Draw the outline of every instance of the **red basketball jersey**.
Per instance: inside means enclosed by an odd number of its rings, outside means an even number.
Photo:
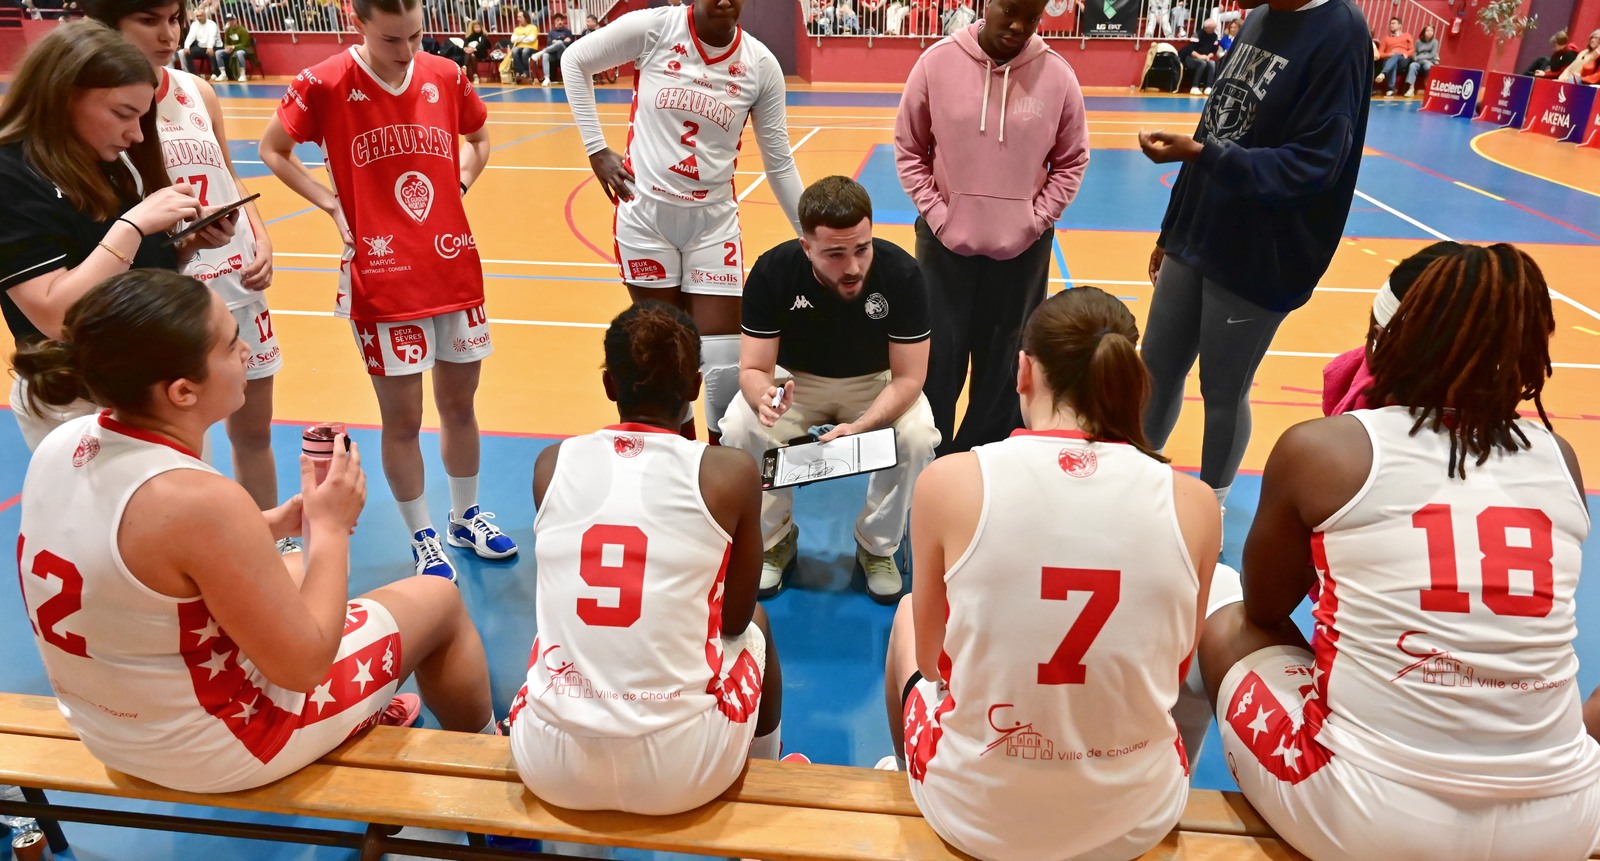
[[[276,115],[296,142],[319,142],[355,244],[349,297],[340,296],[339,312],[356,320],[377,322],[418,319],[473,307],[484,303],[481,263],[460,195],[460,136],[477,131],[486,121],[487,109],[455,63],[433,55],[417,53],[401,86],[391,89],[363,61],[354,47],[300,73],[290,84]]]

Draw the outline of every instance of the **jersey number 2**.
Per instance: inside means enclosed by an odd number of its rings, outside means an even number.
[[[1553,607],[1553,525],[1547,514],[1537,509],[1494,506],[1485,508],[1476,518],[1477,543],[1481,553],[1481,600],[1495,615],[1540,618],[1548,616]],[[1450,505],[1435,503],[1422,507],[1412,517],[1413,526],[1426,532],[1431,585],[1420,593],[1420,609],[1433,612],[1470,613],[1470,595],[1459,589],[1456,546]],[[1511,571],[1528,571],[1531,579],[1531,594],[1519,595],[1511,593]],[[1526,534],[1526,545],[1512,545],[1509,540],[1513,529]]]
[[[682,121],[686,131],[680,136],[680,142],[689,147],[697,147],[697,143],[694,138],[698,133],[700,129],[697,123],[690,121]]]
[[[1120,571],[1106,569],[1042,568],[1041,598],[1045,600],[1067,600],[1070,593],[1086,591],[1090,593],[1087,603],[1070,628],[1048,663],[1038,663],[1037,680],[1040,685],[1085,684],[1086,668],[1082,660],[1095,639],[1105,626],[1120,599]]]
[[[598,524],[586,529],[582,538],[580,554],[580,576],[589,586],[618,590],[615,605],[605,605],[593,598],[580,598],[577,602],[577,615],[587,625],[605,627],[629,627],[640,619],[648,538],[638,527]],[[618,564],[607,565],[603,557],[607,546],[621,549]]]
[[[85,658],[89,658],[85,637],[75,633],[62,633],[56,629],[59,625],[82,608],[83,576],[73,563],[43,549],[32,558],[31,574],[47,581],[52,576],[61,582],[61,592],[39,604],[29,619],[45,641],[70,654]],[[19,557],[22,544],[19,540]]]

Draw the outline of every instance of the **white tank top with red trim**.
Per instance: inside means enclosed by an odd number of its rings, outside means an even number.
[[[949,691],[929,727],[907,727],[909,769],[937,810],[923,809],[936,829],[979,857],[1014,859],[1068,858],[1123,836],[1172,803],[1173,792],[1186,790],[1184,758],[1171,712],[1195,638],[1199,581],[1177,520],[1172,470],[1128,445],[1087,441],[1080,432],[1017,432],[1005,441],[975,448],[983,478],[983,508],[973,542],[945,574],[948,614],[941,665]]]
[[[1588,513],[1552,434],[1540,424],[1520,419],[1517,426],[1533,446],[1510,454],[1502,449],[1478,466],[1469,456],[1465,479],[1448,477],[1449,436],[1424,430],[1412,435],[1413,418],[1404,406],[1352,412],[1372,442],[1372,467],[1363,489],[1313,533],[1313,556],[1320,578],[1316,672],[1319,684],[1306,710],[1327,714],[1318,740],[1338,755],[1387,778],[1429,790],[1491,798],[1546,797],[1593,786],[1600,778],[1600,747],[1584,732],[1576,673],[1574,598],[1581,567],[1581,548],[1590,528]]]
[[[731,539],[708,511],[700,489],[700,461],[707,447],[669,431],[640,424],[623,424],[563,441],[555,471],[536,516],[537,628],[526,685],[513,709],[529,708],[546,723],[582,736],[640,737],[720,706],[722,665],[721,612],[725,570]],[[729,692],[735,699],[754,704],[759,690]]]
[[[202,791],[232,786],[270,761],[301,722],[297,716],[306,696],[269,683],[215,622],[202,599],[179,599],[157,593],[136,579],[119,555],[118,534],[124,510],[136,491],[155,476],[175,470],[216,471],[193,454],[153,434],[119,424],[104,413],[73,419],[46,438],[32,457],[24,484],[19,558],[23,596],[43,662],[65,717],[91,752],[106,765],[150,781]]]

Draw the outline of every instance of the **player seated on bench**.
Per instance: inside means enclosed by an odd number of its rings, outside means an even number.
[[[1151,386],[1135,346],[1139,335],[1132,313],[1117,299],[1091,286],[1056,294],[1033,312],[1024,330],[1017,386],[1025,425],[1008,439],[938,459],[923,473],[915,488],[911,528],[915,566],[911,596],[900,603],[890,635],[885,694],[900,767],[909,766],[912,794],[931,828],[957,848],[989,861],[1127,861],[1156,846],[1175,826],[1189,798],[1188,762],[1170,711],[1193,651],[1222,527],[1215,495],[1201,481],[1171,469],[1144,441],[1141,419]]]
[[[537,587],[536,628],[526,685],[513,702],[510,734],[516,768],[537,797],[561,807],[667,815],[700,806],[719,795],[741,774],[748,756],[776,759],[780,748],[781,677],[765,614],[755,603],[761,565],[760,480],[754,461],[742,451],[697,443],[677,435],[683,412],[700,394],[700,339],[691,319],[674,307],[648,299],[617,316],[605,334],[604,391],[617,404],[621,423],[547,447],[536,460],[534,482]]]
[[[241,486],[216,472],[197,455],[207,431],[243,405],[248,350],[223,299],[200,282],[162,269],[119,274],[93,288],[67,312],[61,341],[41,341],[22,348],[13,359],[33,398],[54,406],[85,397],[110,409],[70,421],[53,431],[36,450],[25,479],[19,556],[24,601],[44,664],[65,718],[92,754],[112,769],[191,793],[248,789],[284,777],[323,756],[355,732],[374,723],[408,723],[416,718],[416,697],[394,698],[398,685],[415,671],[423,698],[446,730],[493,730],[485,651],[453,584],[439,577],[409,577],[348,602],[349,540],[366,496],[359,452],[344,437],[320,486],[308,458],[301,461],[303,494],[262,513]],[[274,540],[301,534],[302,516],[309,527],[307,552],[279,556]]]
[[[1268,457],[1258,510],[1245,548],[1243,578],[1219,567],[1201,647],[1202,672],[1217,713],[1228,761],[1245,797],[1283,838],[1314,861],[1495,859],[1499,861],[1575,861],[1589,856],[1600,836],[1600,746],[1585,733],[1576,675],[1574,597],[1589,527],[1577,457],[1547,423],[1518,418],[1518,405],[1529,398],[1544,420],[1541,391],[1550,373],[1549,341],[1556,325],[1547,284],[1532,258],[1510,245],[1472,246],[1432,263],[1408,290],[1371,353],[1372,401],[1386,406],[1306,422],[1287,429]],[[1315,579],[1321,585],[1311,646],[1289,618]]]

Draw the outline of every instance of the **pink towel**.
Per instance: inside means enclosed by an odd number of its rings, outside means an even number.
[[[1330,416],[1369,407],[1365,394],[1374,379],[1367,365],[1365,347],[1359,347],[1341,354],[1330,361],[1323,370],[1324,384],[1322,403],[1324,414]]]

